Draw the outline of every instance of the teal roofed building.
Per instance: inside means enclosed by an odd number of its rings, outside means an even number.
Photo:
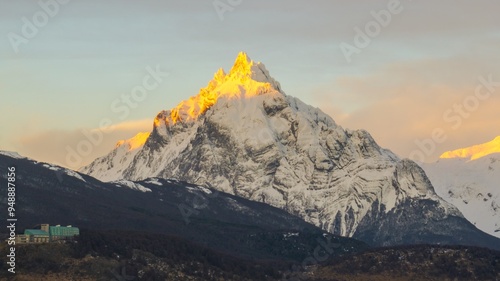
[[[58,225],[54,226],[50,226],[47,224],[42,224],[41,226],[41,230],[48,232],[51,241],[63,240],[67,240],[72,239],[80,234],[79,228],[71,226],[72,225],[64,226]]]
[[[42,243],[46,243],[58,241],[62,241],[73,240],[77,236],[79,236],[80,232],[79,228],[71,226],[72,225],[64,226],[59,225],[53,226],[48,225],[50,224],[41,224],[39,229],[25,229],[24,234],[18,234],[15,239],[17,244],[36,243],[34,244]]]
[[[46,243],[50,242],[50,236],[48,232],[43,230],[37,229],[26,229],[24,232],[24,238],[26,243]]]

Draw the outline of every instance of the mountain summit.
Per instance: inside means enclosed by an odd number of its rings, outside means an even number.
[[[279,83],[272,78],[266,68],[265,65],[260,62],[255,62],[251,60],[245,52],[240,52],[237,57],[232,68],[227,76],[223,78],[222,83],[226,83],[230,81],[234,83],[235,82],[240,85],[245,85],[247,82],[252,80],[257,82],[270,84],[273,89],[280,91],[280,87]]]
[[[281,92],[279,83],[274,80],[262,63],[253,61],[248,57],[246,53],[242,52],[238,54],[233,66],[227,75],[223,69],[219,69],[215,74],[214,77],[205,88],[200,89],[199,94],[188,99],[182,102],[169,112],[165,112],[162,116],[166,124],[174,124],[178,122],[190,122],[195,120],[209,108],[215,104],[219,99],[248,98],[276,91]],[[155,120],[155,126],[161,126],[161,120]]]
[[[398,158],[395,154],[378,146],[369,133],[363,130],[345,130],[319,109],[305,104],[298,99],[285,94],[278,83],[272,78],[262,63],[255,63],[244,53],[240,53],[229,73],[219,70],[205,88],[173,109],[160,112],[155,118],[153,130],[143,146],[131,151],[120,151],[116,149],[83,168],[83,172],[105,181],[125,179],[140,180],[151,177],[175,178],[196,184],[210,184],[219,190],[283,209],[334,234],[355,237],[375,245],[388,245],[410,243],[458,243],[480,245],[499,243],[494,238],[482,233],[466,220],[456,208],[439,197],[422,169],[412,161]]]

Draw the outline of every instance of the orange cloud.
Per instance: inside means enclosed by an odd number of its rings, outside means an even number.
[[[425,162],[436,160],[442,152],[485,142],[500,134],[498,123],[500,119],[500,87],[496,87],[487,100],[480,100],[474,97],[476,89],[480,84],[478,77],[482,76],[486,79],[491,74],[494,81],[500,82],[500,73],[497,69],[493,70],[489,61],[472,61],[465,57],[422,61],[394,64],[364,76],[347,76],[337,80],[330,84],[317,89],[314,96],[318,106],[333,117],[340,126],[352,129],[367,129],[381,146],[388,148],[403,157],[409,157],[414,150],[425,150]],[[444,132],[445,142],[425,142],[432,138],[433,131],[437,129]],[[456,110],[465,103],[475,100],[479,103],[466,106],[462,113]],[[421,148],[423,141],[428,147]],[[487,89],[483,87],[483,93]]]
[[[20,154],[37,160],[56,164],[73,169],[77,169],[84,165],[88,164],[96,158],[110,152],[116,145],[119,140],[130,139],[139,132],[146,131],[151,131],[153,121],[148,119],[142,120],[135,120],[124,122],[114,125],[102,130],[98,128],[91,129],[87,128],[81,128],[73,130],[50,130],[34,134],[24,135],[17,139],[17,150]],[[66,161],[68,153],[67,148],[76,149],[78,145],[83,141],[87,141],[93,145],[87,155],[80,155],[82,158],[78,164]]]

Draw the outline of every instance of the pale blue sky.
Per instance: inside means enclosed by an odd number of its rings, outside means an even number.
[[[81,136],[79,130],[97,128],[102,118],[110,118],[115,124],[140,120],[149,124],[160,110],[171,108],[204,87],[218,68],[229,69],[238,51],[246,51],[252,59],[265,63],[272,76],[280,82],[285,92],[330,113],[337,122],[346,127],[368,129],[382,145],[405,157],[414,149],[414,139],[427,137],[442,120],[422,119],[412,105],[411,99],[396,106],[409,109],[397,113],[405,116],[391,116],[387,109],[392,102],[417,93],[430,98],[446,93],[429,102],[420,113],[438,119],[443,111],[468,95],[476,85],[478,76],[492,74],[500,81],[498,1],[400,1],[402,8],[361,53],[352,56],[352,62],[348,63],[339,47],[342,42],[353,44],[356,26],[362,29],[373,19],[371,12],[386,9],[389,1],[284,1],[243,0],[220,18],[211,0],[175,0],[118,1],[72,0],[61,6],[59,11],[28,43],[19,45],[19,53],[15,54],[8,36],[10,32],[21,34],[23,16],[32,21],[33,15],[42,10],[37,1],[21,0],[0,0],[0,81],[2,121],[1,125],[0,149],[17,151],[28,156],[65,165],[63,146],[75,144]],[[500,91],[470,117],[461,129],[448,131],[451,140],[439,147],[432,157],[444,150],[485,141],[500,133],[474,124],[494,124],[499,116],[490,111],[490,105],[499,102]],[[169,75],[124,121],[109,109],[112,102],[142,82],[147,66],[154,67],[159,64]],[[119,131],[107,136],[105,142],[84,161],[109,151],[119,138],[131,137],[136,130],[146,130],[151,126],[138,125],[129,130]],[[412,123],[416,130],[396,132]],[[395,119],[395,124],[383,124]]]

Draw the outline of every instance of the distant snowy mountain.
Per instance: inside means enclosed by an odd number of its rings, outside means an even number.
[[[480,229],[490,234],[500,238],[500,136],[488,143],[444,153],[441,157],[445,157],[435,163],[425,164],[421,164],[426,172],[435,188],[438,195],[458,207],[465,217]]]
[[[229,73],[219,70],[209,84],[197,94],[171,110],[161,112],[155,117],[153,130],[142,146],[132,151],[126,151],[119,147],[80,170],[101,180],[112,181],[124,179],[136,181],[152,177],[179,179],[196,184],[210,183],[221,191],[269,204],[283,209],[334,234],[357,237],[373,244],[384,245],[411,243],[474,243],[484,235],[463,218],[459,209],[439,198],[421,167],[409,160],[401,160],[393,153],[378,146],[368,132],[361,130],[345,130],[319,109],[307,105],[298,99],[285,94],[278,82],[272,78],[262,63],[251,61],[245,53],[240,53]]]

